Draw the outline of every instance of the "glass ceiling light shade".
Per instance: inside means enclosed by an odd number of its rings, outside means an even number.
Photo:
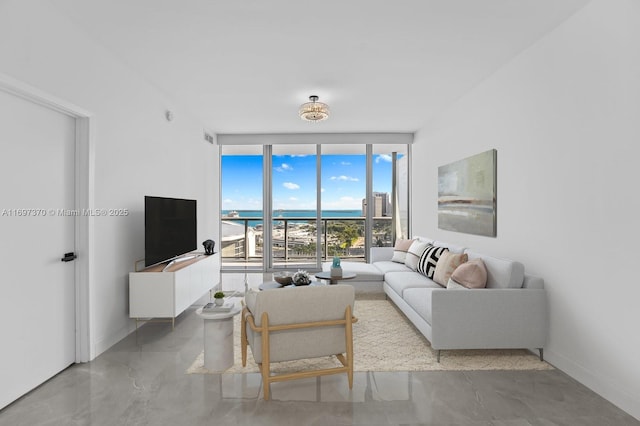
[[[302,120],[314,122],[326,120],[329,116],[329,109],[327,104],[318,101],[318,96],[313,95],[309,97],[310,102],[305,103],[300,107],[299,114]]]

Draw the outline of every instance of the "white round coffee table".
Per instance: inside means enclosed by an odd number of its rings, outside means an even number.
[[[304,286],[297,286],[293,284],[285,285],[284,286],[281,284],[275,281],[267,281],[269,282],[265,282],[261,283],[258,287],[260,291],[265,290],[274,289],[287,288],[306,287]],[[311,281],[311,283],[305,286],[312,286],[325,285],[324,283],[317,281]]]
[[[207,370],[214,371],[223,371],[233,366],[234,360],[233,329],[234,328],[233,317],[242,311],[240,304],[236,300],[233,307],[229,312],[213,313],[202,312],[202,308],[197,309],[196,312],[204,321],[204,366]]]
[[[332,276],[330,271],[322,271],[324,272],[319,272],[315,274],[316,278],[324,280],[328,280],[332,285],[337,283],[341,280],[346,280],[355,278],[357,275],[351,272],[345,272],[343,271],[342,275],[338,277]]]

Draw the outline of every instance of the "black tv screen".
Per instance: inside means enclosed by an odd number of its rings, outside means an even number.
[[[197,218],[196,200],[145,196],[145,267],[163,262],[197,249]]]

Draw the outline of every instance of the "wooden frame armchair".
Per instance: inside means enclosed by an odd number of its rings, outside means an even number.
[[[264,399],[269,400],[271,382],[281,381],[343,373],[347,373],[349,388],[353,387],[353,343],[352,324],[358,320],[352,316],[355,297],[354,288],[348,285],[328,285],[266,290],[247,293],[245,306],[241,316],[241,338],[242,364],[246,367],[247,353],[247,346],[251,346],[251,351],[262,375]],[[343,366],[277,374],[271,374],[271,363],[328,356],[335,355]]]

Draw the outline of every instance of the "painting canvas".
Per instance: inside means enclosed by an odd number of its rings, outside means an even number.
[[[497,151],[493,149],[438,168],[438,227],[442,229],[472,234],[496,237],[496,185]]]

